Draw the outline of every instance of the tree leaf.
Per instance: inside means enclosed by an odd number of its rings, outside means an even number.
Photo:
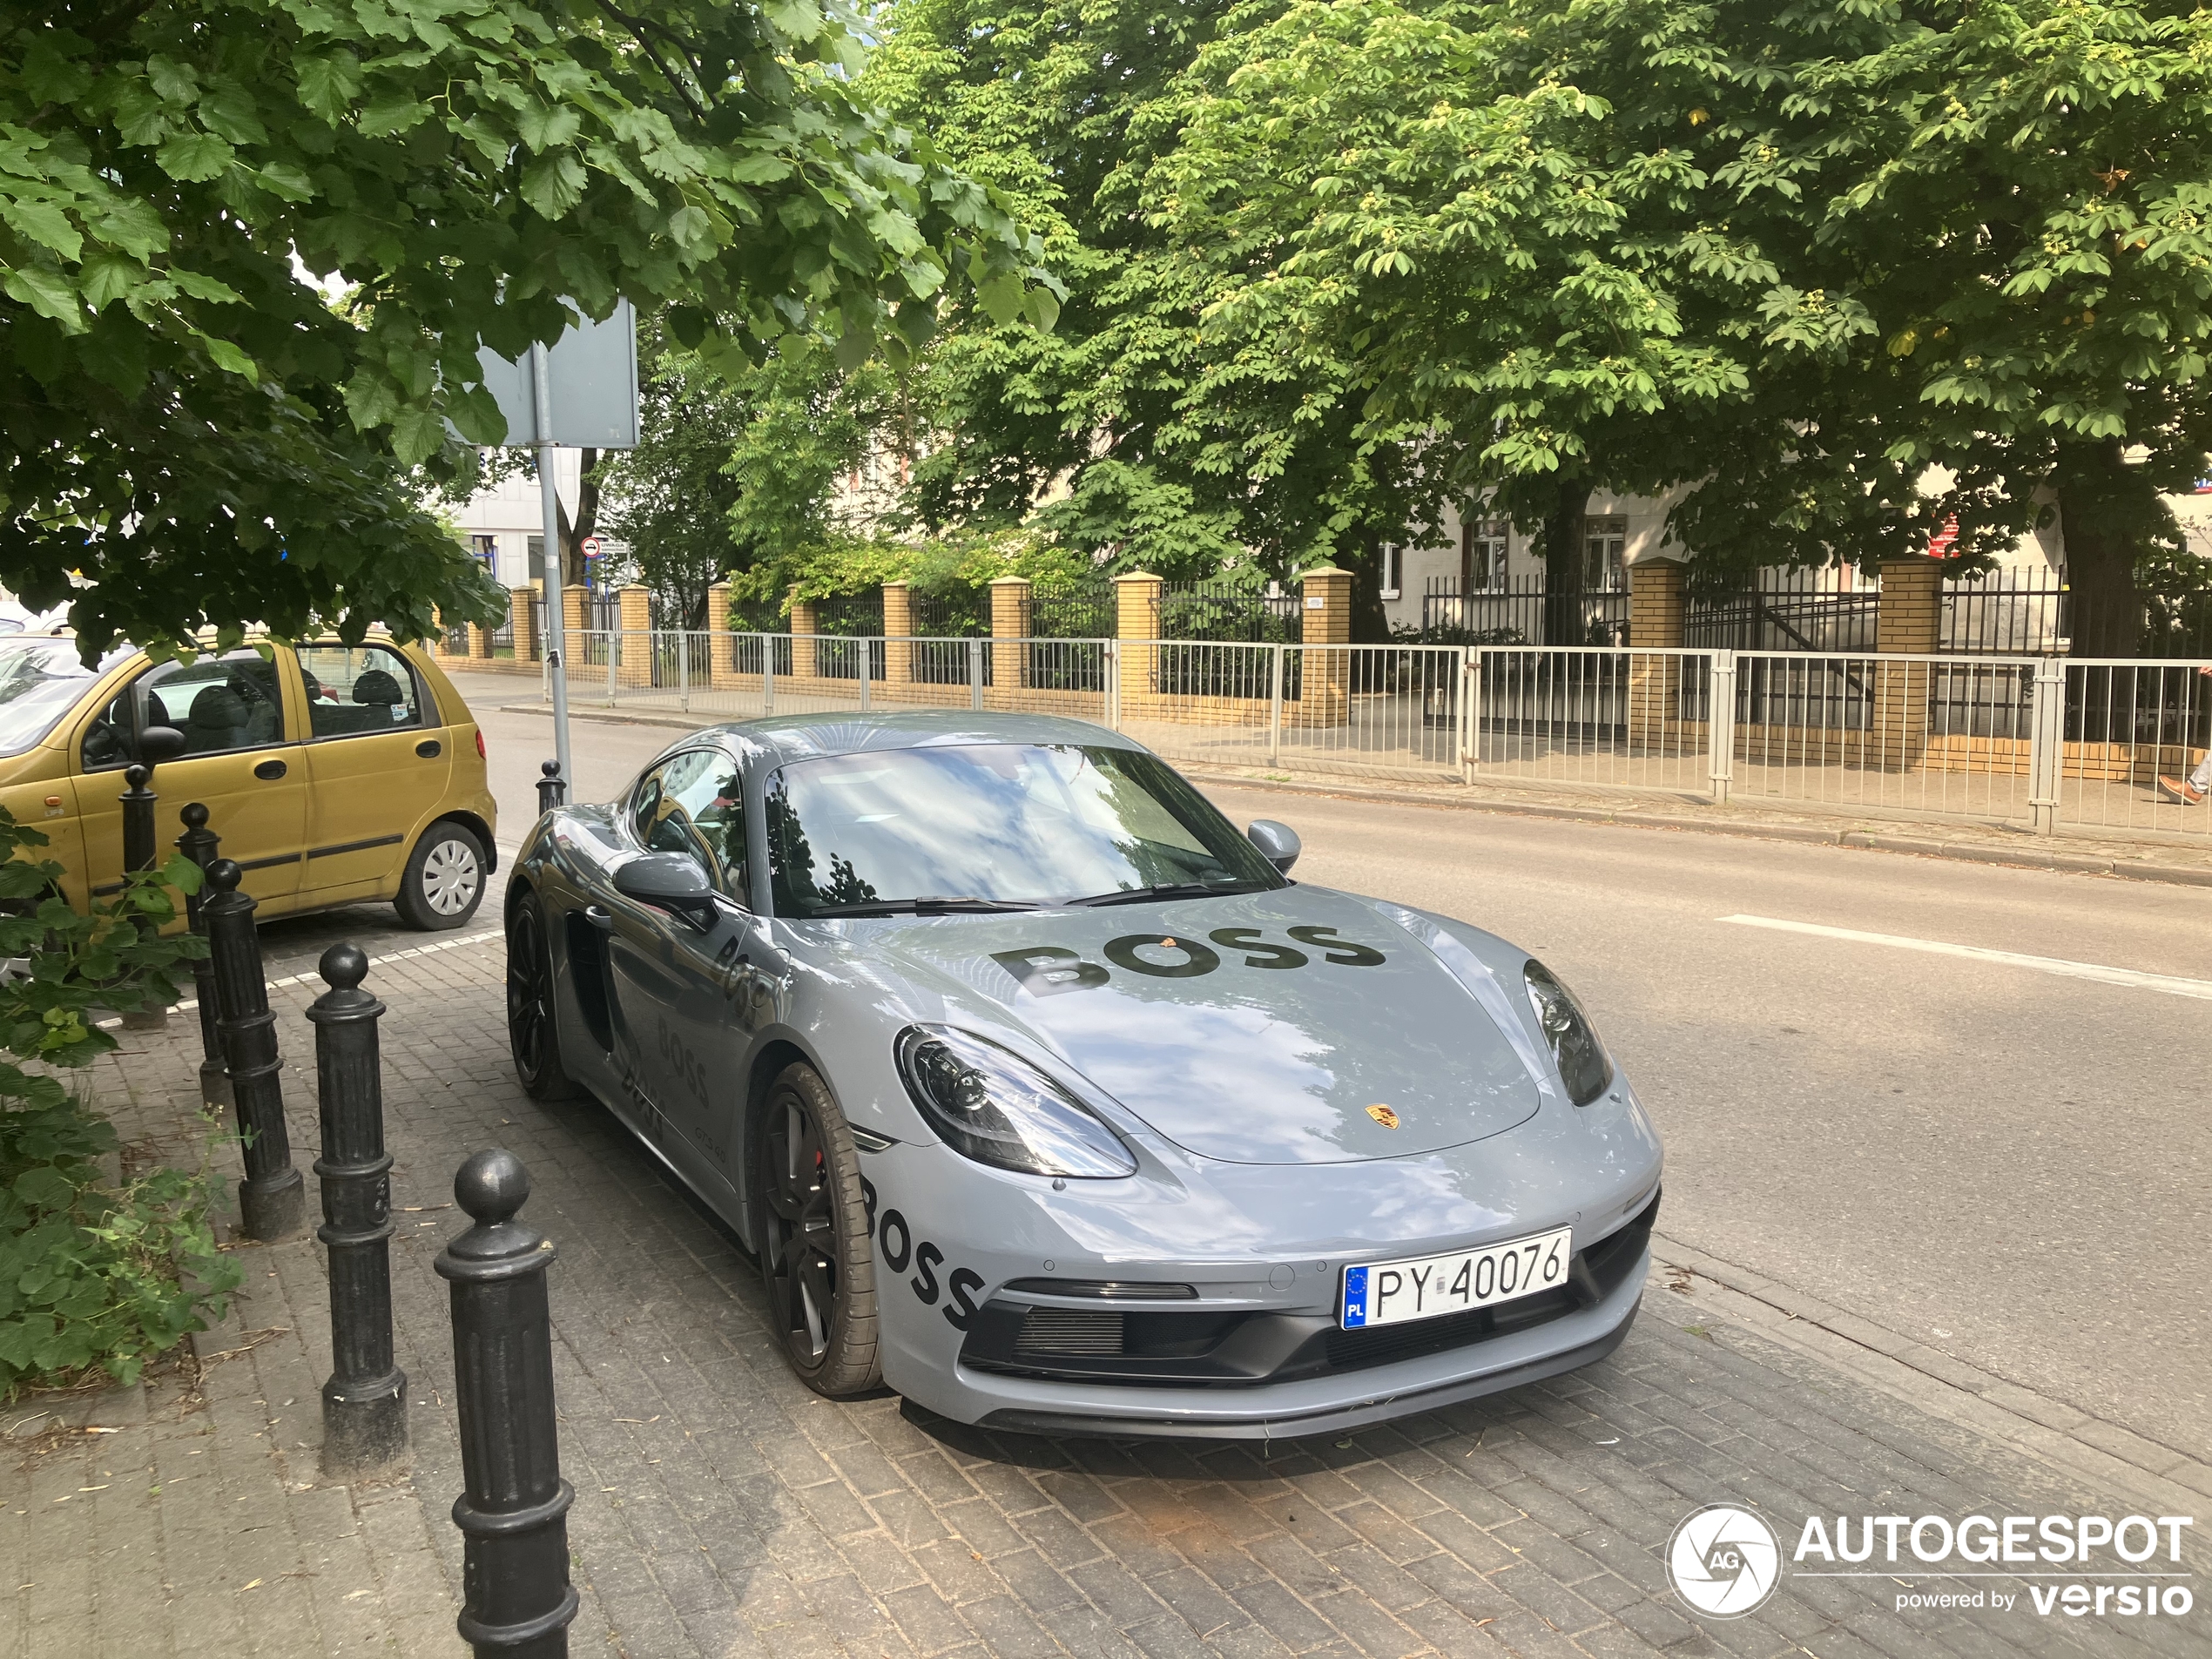
[[[571,142],[581,130],[581,115],[567,105],[534,104],[523,111],[516,126],[524,144],[535,153]]]
[[[154,153],[157,165],[172,178],[185,183],[202,182],[217,178],[227,168],[236,154],[232,145],[222,138],[208,132],[181,133],[160,144]]]
[[[1022,287],[1019,279],[1009,274],[1003,274],[981,283],[976,291],[978,303],[995,323],[1003,326],[1011,324],[1022,314],[1023,298]]]
[[[66,260],[76,260],[80,255],[84,239],[65,212],[56,203],[16,198],[0,198],[0,218],[21,235],[55,252]]]
[[[10,296],[32,307],[37,312],[62,324],[67,333],[79,332],[84,326],[82,304],[74,286],[60,273],[38,266],[19,266],[7,272],[0,285]]]
[[[525,202],[543,217],[554,221],[562,219],[581,200],[586,176],[581,163],[570,153],[564,152],[540,156],[523,169],[520,190]]]
[[[293,71],[303,104],[334,125],[349,111],[364,83],[357,64],[350,53],[341,50],[317,56],[294,55]]]
[[[211,360],[226,372],[239,375],[251,381],[258,381],[260,374],[257,365],[244,351],[230,341],[202,334],[199,338]]]

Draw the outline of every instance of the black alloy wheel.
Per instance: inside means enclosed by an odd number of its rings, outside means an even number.
[[[795,1372],[809,1386],[830,1398],[846,1397],[878,1386],[876,1303],[868,1220],[854,1143],[841,1113],[819,1075],[803,1063],[786,1067],[770,1091],[761,1129],[753,1181],[763,1221],[762,1264],[773,1327]]]
[[[542,907],[534,895],[524,894],[514,906],[508,921],[507,1013],[510,1047],[516,1074],[526,1093],[536,1100],[570,1098],[581,1092],[563,1067],[555,1008],[552,966]]]

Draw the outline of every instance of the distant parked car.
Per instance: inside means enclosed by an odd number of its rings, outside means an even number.
[[[64,867],[63,895],[78,906],[119,887],[123,855],[120,795],[150,728],[169,726],[182,736],[181,753],[159,761],[154,775],[164,848],[180,832],[177,811],[193,800],[206,804],[224,855],[239,861],[262,918],[349,903],[390,900],[408,924],[425,930],[458,927],[475,913],[495,866],[496,806],[488,786],[483,738],[462,698],[426,651],[382,637],[211,651],[191,662],[152,663],[142,651],[125,647],[88,669],[72,637],[49,632],[0,635],[0,806],[50,836],[45,855]]]

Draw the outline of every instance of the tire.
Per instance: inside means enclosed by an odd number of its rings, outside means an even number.
[[[408,860],[394,905],[402,923],[422,932],[449,930],[467,924],[481,905],[487,887],[486,857],[482,843],[470,829],[455,820],[440,820],[424,833]]]
[[[526,894],[516,903],[508,920],[507,1010],[510,1049],[518,1079],[527,1095],[535,1100],[551,1101],[577,1097],[583,1092],[565,1070],[562,1059],[550,945],[543,907],[534,894]]]
[[[813,1069],[796,1062],[781,1072],[770,1089],[752,1164],[756,1211],[762,1218],[761,1260],[772,1328],[794,1372],[811,1388],[827,1398],[846,1398],[873,1389],[880,1383],[873,1251],[855,1146],[842,1112]]]

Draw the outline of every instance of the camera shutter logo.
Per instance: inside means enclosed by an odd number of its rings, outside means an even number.
[[[1694,1612],[1709,1618],[1736,1618],[1755,1610],[1773,1593],[1780,1575],[1781,1548],[1774,1531],[1762,1518],[1741,1507],[1715,1503],[1696,1511],[1678,1526],[1670,1540],[1666,1558],[1669,1576],[1678,1595]]]

